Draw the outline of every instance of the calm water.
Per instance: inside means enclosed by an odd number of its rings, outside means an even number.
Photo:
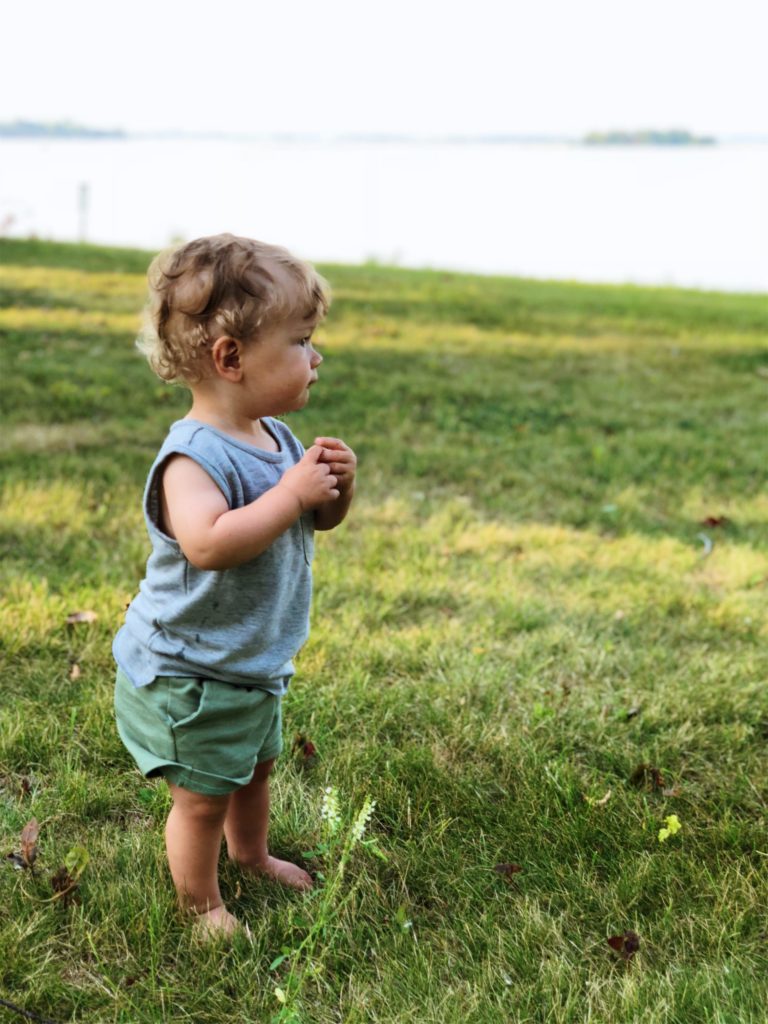
[[[53,142],[0,140],[0,228],[7,234],[72,239],[160,248],[172,239],[229,230],[284,244],[310,259],[353,263],[369,259],[415,267],[432,266],[548,278],[668,284],[729,290],[768,291],[768,146],[730,146],[696,149],[591,149],[582,147],[515,145],[482,146],[158,141]],[[87,185],[87,204],[81,202],[81,185]]]

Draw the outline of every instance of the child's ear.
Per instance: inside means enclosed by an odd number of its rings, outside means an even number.
[[[231,380],[239,380],[242,374],[241,351],[241,345],[238,340],[227,336],[222,336],[215,341],[211,349],[211,354],[217,374]]]

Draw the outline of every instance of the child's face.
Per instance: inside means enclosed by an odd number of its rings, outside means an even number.
[[[261,333],[259,338],[244,347],[241,358],[243,393],[249,406],[249,418],[256,419],[262,416],[278,415],[303,408],[309,400],[309,389],[318,379],[317,369],[322,361],[322,357],[313,346],[311,337],[316,321],[293,318],[279,323]]]

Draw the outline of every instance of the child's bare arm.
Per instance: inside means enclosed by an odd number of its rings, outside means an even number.
[[[339,496],[335,478],[328,464],[319,461],[322,449],[315,447],[309,449],[300,462],[287,471],[279,483],[250,504],[238,509],[229,509],[224,496],[212,479],[198,463],[185,455],[174,455],[166,464],[163,475],[163,518],[166,532],[177,540],[187,560],[201,570],[221,570],[234,567],[258,556],[305,512]]]

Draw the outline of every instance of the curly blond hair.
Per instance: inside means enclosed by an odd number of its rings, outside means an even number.
[[[164,251],[153,260],[148,271],[149,293],[144,315],[144,325],[137,344],[158,376],[168,382],[195,383],[205,376],[207,368],[205,356],[210,344],[225,334],[246,343],[257,339],[260,332],[289,317],[320,320],[326,315],[330,304],[330,290],[327,283],[310,264],[295,257],[284,248],[229,233],[201,238]]]

